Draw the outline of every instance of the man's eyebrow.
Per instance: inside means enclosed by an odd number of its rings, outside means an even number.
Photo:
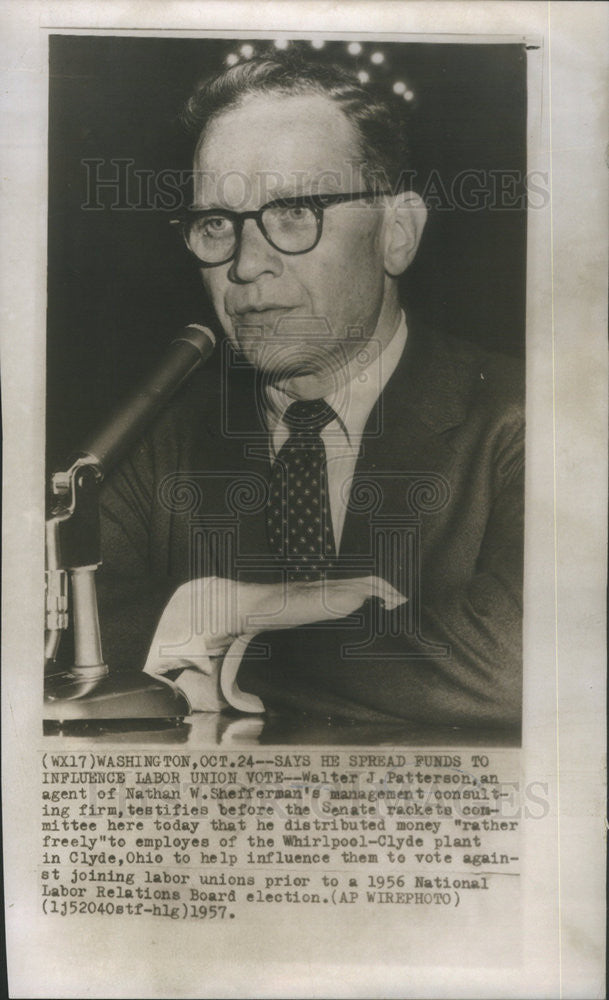
[[[310,191],[304,191],[300,188],[292,186],[286,186],[265,193],[264,201],[261,202],[258,208],[280,201],[287,201],[301,199],[315,198],[333,192],[321,192],[317,190]],[[243,211],[242,206],[230,207],[222,204],[212,203],[204,205],[199,204],[191,206],[191,210],[195,212],[225,212],[230,213]]]
[[[305,190],[300,186],[286,185],[286,186],[274,188],[272,192],[267,192],[267,197],[271,200],[288,199],[300,197],[308,197],[312,192]]]
[[[313,191],[309,184],[305,188],[301,185],[289,184],[267,189],[258,193],[262,204],[281,199],[287,199],[303,197],[309,197],[319,193],[315,185],[313,185]],[[238,211],[242,210],[242,205],[238,204],[235,208],[222,203],[212,201],[205,204],[192,205],[193,209],[199,210]]]
[[[231,212],[232,210],[225,205],[217,204],[212,203],[212,204],[207,205],[194,204],[190,206],[190,210],[194,212],[204,212],[208,211],[213,212]]]
[[[328,190],[326,190],[327,185],[315,183],[305,185],[305,187],[301,186],[290,185],[274,189],[272,193],[267,192],[269,200],[285,200],[299,198],[313,198],[319,196],[334,194],[338,190],[330,185]]]

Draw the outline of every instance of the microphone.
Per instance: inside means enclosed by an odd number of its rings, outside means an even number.
[[[103,428],[87,439],[78,453],[79,459],[84,459],[85,463],[95,465],[104,477],[117,461],[124,455],[143,432],[146,426],[197,368],[209,358],[214,349],[216,341],[212,330],[195,323],[188,325],[171,343],[166,353],[130,396],[118,407]]]

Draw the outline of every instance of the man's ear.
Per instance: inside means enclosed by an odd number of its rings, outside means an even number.
[[[384,256],[385,270],[391,277],[397,277],[410,265],[417,251],[427,217],[427,210],[423,201],[419,195],[411,191],[405,191],[389,198],[386,213],[386,222]]]

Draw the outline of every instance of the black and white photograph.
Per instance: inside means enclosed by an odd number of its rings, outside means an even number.
[[[132,722],[134,727],[199,712],[221,713],[220,728],[243,712],[265,742],[518,743],[521,717],[524,464],[524,374],[527,199],[547,199],[542,177],[526,176],[527,42],[482,44],[270,39],[164,39],[57,35],[50,42],[48,375],[50,618],[49,641],[46,714],[57,724]]]

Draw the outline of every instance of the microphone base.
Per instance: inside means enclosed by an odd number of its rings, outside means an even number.
[[[131,722],[134,730],[163,728],[180,725],[185,717],[191,714],[191,706],[185,695],[171,682],[152,677],[142,672],[128,672],[88,678],[81,672],[64,671],[47,676],[45,682],[44,731],[60,731],[76,723],[93,723],[109,729],[113,723],[123,731],[128,730]]]

